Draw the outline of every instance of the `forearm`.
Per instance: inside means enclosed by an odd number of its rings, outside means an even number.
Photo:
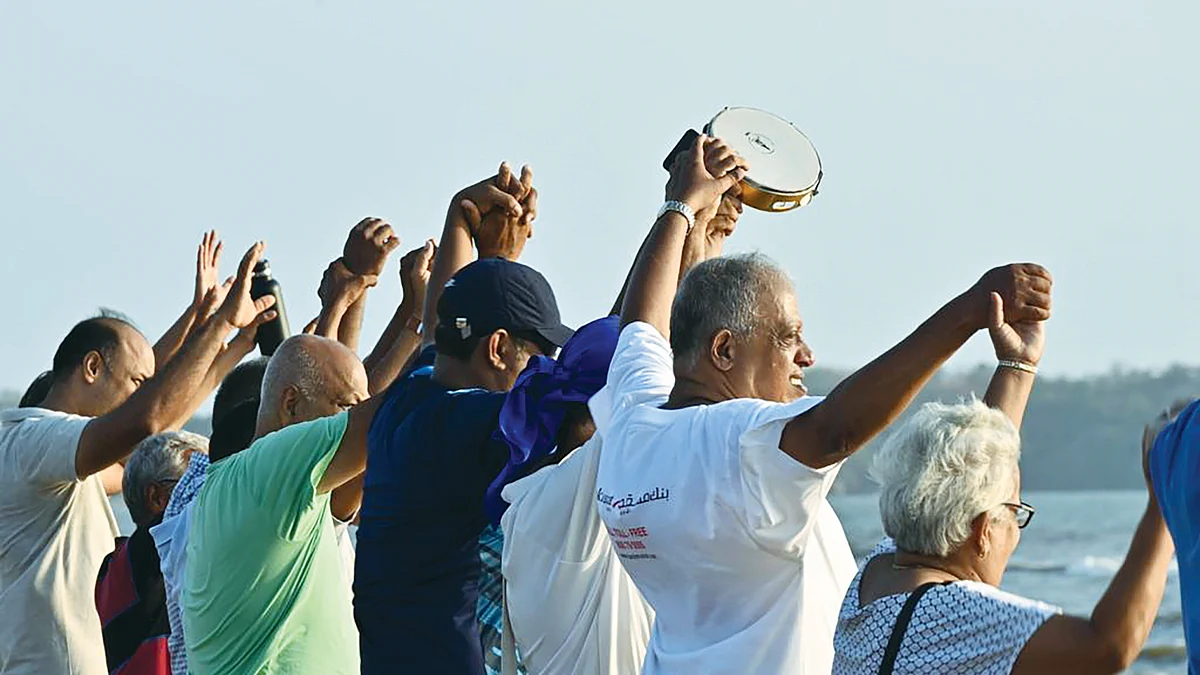
[[[194,399],[185,416],[176,420],[172,425],[172,429],[182,428],[190,419],[195,410],[199,408],[212,392],[216,390],[224,380],[255,347],[253,340],[246,338],[244,334],[239,334],[233,341],[223,346],[213,361],[207,373],[201,386],[195,392]]]
[[[621,327],[638,321],[650,324],[665,336],[669,335],[670,310],[677,287],[687,233],[688,220],[677,212],[668,211],[656,221],[639,254],[630,278],[621,313]]]
[[[977,328],[962,307],[962,298],[956,298],[937,312],[900,343],[840,383],[822,403],[788,424],[781,440],[781,449],[808,465],[817,468],[830,465],[852,454],[889,425],[901,414],[940,366],[968,340]]]
[[[701,228],[693,228],[693,232],[686,236],[679,271],[678,282],[681,282],[691,268],[713,256],[713,250],[706,238],[697,234]],[[622,287],[609,315],[620,315],[636,265],[650,239],[650,234],[644,239],[638,251],[623,283]]]
[[[204,386],[215,361],[225,345],[225,339],[232,330],[227,323],[217,318],[213,318],[201,325],[185,343],[175,358],[168,362],[161,374],[151,379],[131,397],[129,403],[144,412],[145,418],[150,420],[151,434],[160,432],[180,420],[188,420],[211,391],[204,392]],[[198,396],[196,392],[203,392],[204,396]]]
[[[365,290],[361,296],[346,309],[337,328],[336,339],[356,354],[361,334],[362,324],[365,312],[367,292]]]
[[[414,312],[407,297],[399,305],[372,350],[363,360],[364,366],[368,373],[389,354]]]
[[[473,261],[474,253],[471,236],[466,222],[462,215],[459,204],[460,196],[456,196],[448,210],[442,235],[427,287],[422,319],[424,326],[424,343],[433,343],[437,321],[437,305],[444,286],[458,271]]]
[[[992,377],[983,400],[986,405],[1004,413],[1018,430],[1020,429],[1035,380],[1035,374],[1006,367],[998,367]]]
[[[179,353],[141,387],[122,405],[110,413],[95,419],[86,427],[77,452],[76,466],[79,477],[89,476],[127,457],[135,445],[147,437],[169,429],[190,417],[205,399],[196,395],[204,385],[205,379],[231,328],[225,321],[214,318],[201,325],[185,342]]]
[[[193,303],[185,310],[155,344],[153,350],[157,369],[163,368],[180,349],[194,325],[197,317],[197,306]]]
[[[1094,610],[1090,621],[1095,631],[1122,667],[1127,667],[1137,656],[1144,644],[1157,615],[1164,591],[1169,565],[1174,553],[1172,541],[1152,495],[1150,501],[1135,533],[1125,560]]]
[[[385,338],[390,333],[390,342],[386,346],[382,339],[374,351],[381,351],[386,348],[386,352],[366,365],[369,383],[369,394],[374,395],[387,389],[403,371],[406,365],[421,346],[422,338],[418,330],[416,315],[412,310],[407,310],[402,306],[397,312],[389,326],[389,331],[385,331]]]
[[[349,308],[353,305],[354,301],[343,293],[339,293],[334,297],[323,303],[321,312],[317,319],[317,325],[315,331],[315,335],[338,341],[341,325]]]

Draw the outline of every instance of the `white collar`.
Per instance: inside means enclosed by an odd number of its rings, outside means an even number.
[[[33,407],[25,408],[12,408],[0,411],[0,423],[12,423],[21,422],[30,419],[34,419],[54,417],[76,417],[68,413],[41,408]]]

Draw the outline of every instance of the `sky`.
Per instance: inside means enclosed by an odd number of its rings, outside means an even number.
[[[50,364],[55,347],[72,324],[105,305],[128,313],[150,336],[158,336],[190,302],[196,245],[208,227],[222,232],[227,274],[251,242],[262,238],[296,329],[319,310],[315,286],[352,225],[368,214],[388,218],[406,243],[368,300],[364,353],[399,301],[398,256],[438,233],[451,194],[493,173],[501,160],[532,165],[541,196],[540,216],[523,260],[550,278],[568,324],[577,325],[606,312],[663,197],[662,159],[685,127],[699,127],[726,105],[752,105],[785,116],[810,136],[825,162],[822,192],[809,207],[784,214],[746,213],[727,251],[765,251],[794,277],[807,335],[821,365],[854,368],[884,351],[992,266],[1015,261],[1039,261],[1055,275],[1055,305],[1043,371],[1061,376],[1199,362],[1200,316],[1186,300],[1198,291],[1194,255],[1200,244],[1190,199],[1198,192],[1200,51],[1191,34],[1200,21],[1200,4],[1174,0],[1152,3],[1070,0],[1055,3],[969,2],[596,2],[415,3],[378,0],[172,3],[63,1],[0,3],[0,283],[9,290],[0,356],[0,388],[21,389]],[[990,344],[980,334],[950,364],[962,368],[991,360]]]

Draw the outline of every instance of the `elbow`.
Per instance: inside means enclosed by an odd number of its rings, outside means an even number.
[[[172,425],[165,420],[158,416],[149,416],[133,426],[133,435],[140,439],[143,439],[171,430]]]
[[[1110,638],[1102,641],[1098,646],[1097,653],[1101,668],[1100,672],[1114,675],[1125,671],[1131,667],[1141,653],[1141,644],[1130,641]]]

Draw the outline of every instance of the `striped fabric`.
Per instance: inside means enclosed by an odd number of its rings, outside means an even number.
[[[476,616],[479,625],[481,642],[487,675],[501,675],[502,636],[503,630],[503,579],[501,571],[501,556],[503,545],[503,532],[499,526],[489,524],[482,532],[479,538],[480,560],[482,569],[479,583]],[[518,662],[518,674],[525,675],[525,668]]]

